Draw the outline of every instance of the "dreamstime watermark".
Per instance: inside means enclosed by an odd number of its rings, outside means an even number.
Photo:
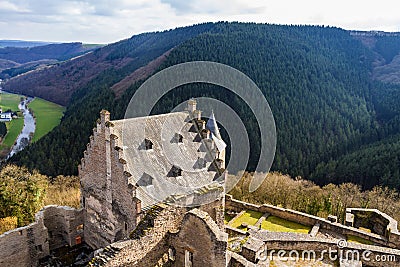
[[[372,261],[377,262],[396,262],[397,260],[396,255],[390,254],[378,254],[366,249],[359,250],[353,248],[349,248],[347,241],[342,239],[337,241],[336,247],[330,247],[327,249],[319,251],[313,250],[273,250],[275,249],[268,250],[266,245],[257,252],[256,257],[260,262],[273,261],[273,260],[298,262],[299,261],[318,261],[329,260],[334,262],[337,261],[343,262],[350,261],[355,261],[368,262]]]
[[[140,86],[131,99],[125,113],[125,119],[150,116],[152,110],[160,99],[170,91],[180,86],[193,83],[205,83],[220,86],[230,91],[242,100],[252,111],[260,132],[260,153],[257,165],[249,187],[250,192],[256,190],[262,183],[271,167],[275,155],[276,143],[276,132],[275,123],[271,109],[264,95],[254,82],[242,72],[229,66],[220,63],[204,61],[193,61],[172,66],[153,75]],[[199,159],[188,153],[189,149],[183,149],[171,141],[174,134],[187,128],[188,121],[181,120],[178,127],[176,117],[170,116],[165,116],[156,122],[149,118],[147,122],[137,122],[136,129],[132,130],[131,125],[124,123],[122,131],[122,141],[126,157],[138,158],[137,144],[132,144],[132,131],[134,131],[135,139],[144,140],[149,136],[155,136],[149,130],[159,129],[161,137],[157,142],[157,153],[163,157],[162,161],[174,166],[178,166],[187,177],[198,177],[210,167],[205,164],[203,168],[192,168],[198,165]],[[225,168],[230,174],[245,170],[249,161],[250,145],[248,134],[242,118],[227,104],[217,99],[206,97],[196,98],[198,109],[202,111],[202,117],[209,117],[213,111],[216,119],[225,129],[229,137],[231,147],[231,151],[229,163]],[[140,179],[140,175],[146,173],[147,177],[151,177],[152,185],[142,187],[145,192],[156,201],[163,201],[171,195],[184,195],[223,179],[215,179],[205,182],[200,179],[191,179],[192,183],[165,178],[166,172],[160,164],[161,160],[152,153],[141,153],[141,162],[146,164],[141,171],[141,164],[127,166],[133,177]],[[240,180],[241,176],[229,177],[235,181],[224,182],[225,191],[229,191]],[[189,205],[198,205],[213,201],[214,199],[197,198],[193,200]],[[171,112],[183,111],[187,105],[186,101],[177,105]],[[214,151],[207,151],[203,161],[209,163],[209,156]]]

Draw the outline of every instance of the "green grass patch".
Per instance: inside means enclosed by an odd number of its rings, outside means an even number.
[[[21,97],[20,95],[7,93],[2,92],[0,95],[0,106],[3,110],[4,113],[6,110],[10,109],[15,112],[15,111],[19,111],[18,104],[20,103]]]
[[[1,149],[10,148],[15,142],[18,136],[19,135],[23,128],[24,123],[24,119],[22,118],[17,118],[19,119],[14,119],[11,121],[10,122],[6,122],[7,129],[7,133],[1,145]]]
[[[311,227],[307,226],[294,222],[290,221],[274,216],[269,216],[266,220],[262,222],[261,227],[262,229],[274,232],[287,232],[302,233],[306,234],[310,231]]]
[[[255,225],[258,220],[259,219],[260,219],[263,214],[264,213],[248,210],[250,211],[247,211],[242,215],[234,220],[230,225],[231,226],[239,229],[246,230],[248,229],[242,229],[241,225],[242,223],[246,223],[249,225]]]
[[[59,105],[39,98],[35,98],[28,106],[33,112],[36,122],[36,126],[34,135],[32,141],[34,142],[38,140],[49,132],[55,127],[59,124],[65,110],[65,108]]]
[[[362,244],[371,245],[375,244],[371,241],[357,236],[351,235],[347,235],[347,240],[348,242],[352,242]]]

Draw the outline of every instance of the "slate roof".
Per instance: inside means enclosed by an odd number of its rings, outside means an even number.
[[[193,124],[188,112],[176,112],[166,114],[112,121],[113,127],[113,133],[119,137],[119,144],[123,149],[123,158],[126,162],[129,171],[132,175],[129,182],[138,187],[136,191],[138,197],[142,202],[142,207],[146,207],[175,195],[179,196],[188,194],[188,191],[194,192],[203,187],[217,182],[218,173],[210,168],[216,154],[216,149],[214,143],[211,139],[200,139],[198,131],[193,130]],[[152,144],[151,149],[146,149],[146,145],[150,140]],[[208,186],[204,188],[215,188],[212,186]],[[149,196],[148,192],[157,198]]]

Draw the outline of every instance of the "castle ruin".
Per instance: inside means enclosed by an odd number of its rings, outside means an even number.
[[[326,249],[349,250],[361,252],[369,251],[371,256],[394,256],[390,262],[368,261],[361,259],[332,263],[342,266],[400,266],[400,234],[397,229],[397,222],[385,214],[375,210],[347,209],[345,225],[341,224],[332,216],[326,219],[270,205],[256,205],[236,200],[224,193],[225,165],[225,144],[221,138],[213,113],[208,121],[203,120],[194,100],[189,100],[186,111],[145,117],[120,120],[110,120],[110,113],[103,110],[88,144],[79,168],[79,175],[81,183],[81,209],[55,206],[47,206],[36,215],[36,221],[30,225],[9,231],[0,236],[0,266],[45,266],[45,259],[55,250],[67,247],[71,249],[85,243],[96,251],[87,266],[131,266],[135,267],[170,266],[188,267],[203,266],[270,266],[271,258],[262,258],[260,253],[266,246],[275,251],[281,250],[314,251],[318,257]],[[272,216],[309,227],[308,233],[288,233],[263,230],[261,224]],[[234,222],[248,211],[260,214],[254,225],[235,226]],[[369,244],[347,243],[347,247],[338,247],[338,241],[351,235],[366,240]],[[369,228],[372,232],[365,232],[359,227]],[[231,218],[223,221],[227,213]]]

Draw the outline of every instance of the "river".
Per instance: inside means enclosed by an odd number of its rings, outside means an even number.
[[[29,144],[33,134],[35,130],[35,122],[34,118],[32,114],[29,110],[27,106],[28,103],[34,99],[30,97],[27,97],[26,100],[22,101],[18,106],[18,107],[21,111],[23,113],[24,119],[24,124],[23,128],[21,132],[18,136],[15,143],[7,157],[7,159],[11,157],[18,152],[22,150]]]

